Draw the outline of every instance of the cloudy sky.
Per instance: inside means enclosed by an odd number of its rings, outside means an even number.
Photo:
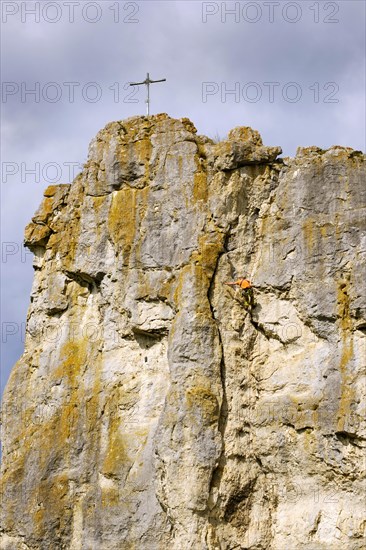
[[[22,250],[23,231],[41,200],[43,188],[52,183],[70,183],[87,157],[88,144],[96,133],[109,122],[145,112],[145,90],[128,88],[128,82],[143,80],[148,72],[153,79],[167,78],[166,82],[151,87],[151,113],[166,112],[173,117],[190,117],[201,134],[224,137],[233,126],[248,125],[260,131],[265,145],[282,145],[284,156],[294,155],[298,146],[318,145],[324,148],[337,144],[365,150],[365,1],[248,1],[235,2],[165,1],[92,1],[62,2],[2,1],[2,93],[1,268],[1,314],[2,342],[1,385],[5,385],[10,369],[22,352],[25,320],[32,280],[32,256]]]

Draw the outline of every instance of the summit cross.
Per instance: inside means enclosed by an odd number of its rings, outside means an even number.
[[[146,79],[142,82],[134,83],[130,83],[130,86],[138,86],[144,84],[147,86],[147,99],[145,100],[147,108],[147,114],[149,117],[150,111],[150,84],[154,83],[163,82],[167,80],[165,79],[155,80],[151,80],[148,72],[147,75]]]

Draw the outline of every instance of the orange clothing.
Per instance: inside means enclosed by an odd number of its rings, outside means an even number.
[[[247,289],[252,288],[252,284],[249,280],[242,278],[234,282],[223,283],[230,286],[238,286],[242,289]]]

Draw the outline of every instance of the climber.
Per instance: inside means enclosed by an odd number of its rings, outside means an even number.
[[[241,278],[234,282],[226,282],[223,284],[227,285],[232,286],[238,286],[242,289],[246,289],[251,288],[253,287],[252,282],[244,278]]]
[[[252,285],[251,281],[248,280],[244,278],[241,278],[236,281],[232,282],[226,282],[223,284],[230,286],[237,286],[243,291],[244,299],[244,307],[252,309],[255,304],[254,303],[253,285]]]

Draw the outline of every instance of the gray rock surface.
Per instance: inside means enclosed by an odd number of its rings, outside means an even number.
[[[3,402],[2,528],[1,550],[123,550],[352,549],[365,548],[366,507],[365,466],[366,440],[365,300],[366,210],[365,155],[345,147],[299,149],[296,158],[279,159],[280,147],[264,147],[258,132],[249,128],[236,128],[219,144],[198,134],[189,119],[174,120],[164,114],[109,123],[91,143],[88,163],[71,185],[49,186],[42,204],[26,229],[25,244],[35,253],[35,269],[24,354],[12,371]],[[248,312],[241,292],[222,283],[244,276],[253,280],[256,306]]]

